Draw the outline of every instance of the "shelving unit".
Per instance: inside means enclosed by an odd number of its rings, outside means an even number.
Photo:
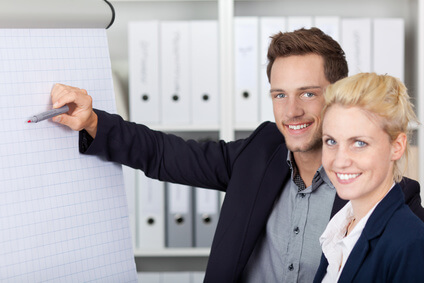
[[[108,32],[109,45],[111,54],[112,68],[116,78],[121,82],[123,96],[128,97],[128,70],[129,66],[128,62],[127,29],[128,22],[132,21],[145,20],[217,20],[220,12],[229,12],[228,7],[220,7],[231,1],[162,1],[110,1],[116,10],[116,21]],[[138,271],[151,271],[155,272],[166,271],[205,271],[210,248],[167,248],[155,250],[143,250],[135,248],[134,253]],[[232,136],[225,136],[223,128],[227,128],[230,134],[233,126],[224,124],[206,126],[188,125],[148,125],[157,130],[173,133],[185,138],[197,138],[212,137],[216,139],[232,140]],[[228,107],[228,103],[221,101],[220,116],[220,121],[229,121],[230,110],[222,110]],[[129,117],[127,108],[122,108],[120,114]],[[219,29],[224,28],[229,24],[222,25],[221,20]],[[220,51],[229,48],[220,46]],[[220,81],[229,79],[220,77]],[[220,31],[221,35],[227,31]],[[225,57],[221,55],[221,62]],[[229,82],[233,82],[230,77]],[[222,82],[220,91],[222,92]]]
[[[220,123],[217,127],[181,126],[154,126],[155,129],[170,132],[200,135],[205,132],[216,133],[219,139],[230,141],[246,135],[255,128],[258,124],[236,127],[234,121],[234,68],[233,41],[234,35],[233,22],[234,16],[318,16],[365,17],[375,18],[382,17],[399,17],[405,19],[405,83],[414,99],[418,115],[423,117],[424,105],[424,69],[424,0],[324,0],[320,1],[306,0],[218,0],[214,1],[200,0],[111,0],[116,12],[115,22],[108,32],[112,68],[121,83],[123,96],[128,96],[128,42],[126,29],[129,21],[158,19],[163,20],[185,20],[218,19],[219,23],[220,81]],[[157,251],[148,251],[136,250],[135,255],[139,270],[148,271],[203,270],[207,260],[209,249],[165,249]],[[424,184],[424,150],[420,150],[418,161],[420,183]],[[416,132],[418,148],[424,148],[424,131],[417,127]],[[421,196],[424,200],[424,188]]]

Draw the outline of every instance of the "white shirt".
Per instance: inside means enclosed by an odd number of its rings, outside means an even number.
[[[337,282],[348,258],[350,254],[361,234],[368,220],[378,203],[359,221],[351,232],[346,236],[347,227],[354,218],[353,209],[350,200],[338,213],[333,216],[320,238],[320,243],[324,254],[329,264],[327,268],[327,272],[322,281],[323,283]],[[392,187],[393,189],[394,183]]]

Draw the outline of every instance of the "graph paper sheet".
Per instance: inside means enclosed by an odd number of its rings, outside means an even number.
[[[50,91],[56,82],[85,88],[94,99],[94,107],[114,112],[115,108],[111,70],[105,29],[0,29],[0,224],[0,282],[136,282],[136,274],[128,218],[128,212],[121,168],[118,164],[103,161],[96,157],[81,155],[78,151],[78,133],[48,120],[34,124],[25,123],[31,115],[51,109]]]

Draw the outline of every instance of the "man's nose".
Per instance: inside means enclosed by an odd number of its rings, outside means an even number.
[[[287,101],[286,107],[286,111],[285,111],[288,118],[294,118],[302,116],[304,113],[304,111],[301,102],[299,101],[294,97],[289,97]]]

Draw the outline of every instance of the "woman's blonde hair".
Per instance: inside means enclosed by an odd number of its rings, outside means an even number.
[[[375,73],[361,73],[342,79],[333,84],[328,86],[325,92],[325,100],[326,104],[323,110],[323,117],[328,108],[335,104],[347,107],[358,107],[367,111],[372,115],[376,115],[382,118],[382,128],[388,135],[391,142],[395,141],[399,134],[404,133],[409,137],[410,133],[408,125],[412,122],[418,123],[414,110],[405,86],[399,79],[388,75],[379,75]],[[407,142],[405,153],[402,158],[394,162],[394,181],[399,182],[402,178],[407,166],[408,153],[409,149],[409,142]],[[399,169],[403,166],[403,170]]]

